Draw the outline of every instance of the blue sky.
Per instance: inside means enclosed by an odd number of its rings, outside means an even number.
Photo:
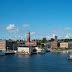
[[[49,38],[53,36],[51,35],[58,35],[59,38],[70,37],[72,37],[72,32],[71,34],[72,30],[72,0],[0,0],[0,38],[25,38],[26,36],[26,32],[30,31],[31,33],[32,38],[40,38],[45,37]]]

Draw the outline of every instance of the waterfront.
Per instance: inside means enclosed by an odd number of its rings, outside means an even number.
[[[27,56],[21,55],[12,55],[4,56],[0,56],[0,72],[62,72],[60,71],[65,72],[71,72],[72,70],[72,62],[67,60],[68,59],[66,59],[68,55],[64,54],[54,53],[46,53],[48,54],[38,55],[34,55],[30,56],[26,55]]]

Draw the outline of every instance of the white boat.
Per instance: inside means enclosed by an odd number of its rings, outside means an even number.
[[[5,52],[1,50],[0,51],[0,56],[6,55],[5,54]]]
[[[68,58],[68,60],[72,60],[72,56],[71,54]]]
[[[69,52],[69,55],[68,60],[72,60],[72,52]]]

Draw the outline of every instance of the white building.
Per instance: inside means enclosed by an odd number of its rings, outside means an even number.
[[[29,51],[29,47],[18,47],[18,53],[29,54],[30,52]]]
[[[41,48],[37,47],[29,47],[31,48],[27,47],[18,47],[18,53],[21,54],[25,54],[36,53],[40,53],[43,52],[41,53],[45,52],[45,50]]]

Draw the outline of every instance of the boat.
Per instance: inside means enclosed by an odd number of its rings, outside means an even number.
[[[4,56],[5,54],[5,52],[1,50],[0,51],[0,56]]]
[[[5,55],[14,55],[16,53],[13,51],[7,51],[6,50]]]
[[[30,55],[37,54],[37,50],[35,49],[33,49],[30,53]]]
[[[72,60],[72,55],[69,55],[70,56],[66,59],[71,60]]]
[[[45,54],[47,52],[44,50],[40,50],[42,51],[38,52],[38,54]]]
[[[72,60],[72,52],[70,53],[69,54],[69,55],[67,59],[70,60]]]
[[[45,49],[46,52],[50,52],[50,49],[48,48]]]
[[[37,53],[37,52],[31,52],[30,55],[38,54]]]

